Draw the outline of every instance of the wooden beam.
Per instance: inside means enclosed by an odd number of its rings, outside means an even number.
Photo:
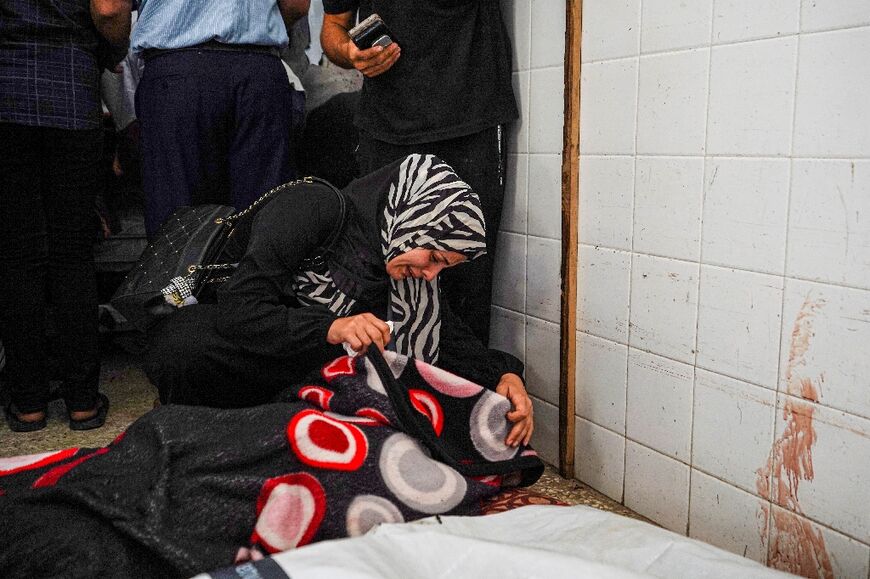
[[[574,433],[576,346],[576,327],[578,249],[579,193],[580,91],[581,32],[582,28],[582,0],[566,0],[566,26],[564,80],[565,84],[562,165],[562,182],[561,211],[562,215],[561,310],[559,425],[559,462],[560,474],[566,478],[574,478]]]

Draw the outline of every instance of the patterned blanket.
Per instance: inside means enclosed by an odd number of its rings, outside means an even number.
[[[74,449],[0,460],[0,577],[50,576],[155,577],[185,576],[322,540],[361,534],[381,522],[409,521],[436,514],[480,514],[481,502],[507,487],[532,484],[544,468],[532,449],[506,447],[508,401],[497,394],[432,366],[388,352],[352,358],[342,357],[325,366],[317,377],[284,394],[280,403],[234,410],[165,405],[141,418],[106,448]]]

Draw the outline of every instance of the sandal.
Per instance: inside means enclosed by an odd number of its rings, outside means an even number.
[[[97,413],[93,416],[89,418],[80,420],[73,420],[70,412],[69,424],[69,428],[76,431],[89,430],[99,428],[104,425],[107,415],[109,407],[109,400],[102,392],[99,396],[97,406]]]
[[[6,421],[11,431],[16,432],[34,432],[44,429],[47,425],[47,413],[43,411],[43,416],[40,420],[30,421],[24,421],[19,418],[20,413],[13,403],[10,403],[5,410]]]

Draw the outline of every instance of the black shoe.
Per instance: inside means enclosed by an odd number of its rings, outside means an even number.
[[[109,399],[103,394],[99,394],[97,406],[97,413],[90,418],[79,420],[73,420],[70,412],[69,427],[72,430],[79,431],[95,429],[103,426],[106,419],[109,407]]]

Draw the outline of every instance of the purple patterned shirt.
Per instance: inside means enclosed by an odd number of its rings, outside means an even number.
[[[0,4],[0,121],[16,124],[67,129],[93,129],[101,126],[101,114],[99,88],[99,68],[96,55],[99,43],[99,36],[91,20],[89,0],[3,0]]]

